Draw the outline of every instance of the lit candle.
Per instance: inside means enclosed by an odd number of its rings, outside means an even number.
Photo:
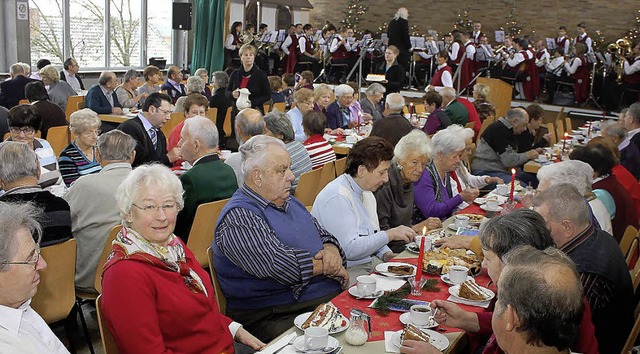
[[[409,113],[411,117],[413,114],[414,108],[414,104],[412,103],[410,103],[409,108]]]
[[[425,237],[422,237],[420,243],[420,251],[418,259],[418,265],[417,272],[415,278],[418,284],[420,284],[421,279],[422,275],[423,265],[423,261],[425,249],[424,248],[425,241]]]
[[[588,129],[587,138],[591,137],[590,136],[590,134],[592,123],[592,122],[589,122],[588,125]],[[603,114],[604,116],[604,113]]]
[[[424,226],[423,225],[422,234],[424,237],[426,234],[427,228],[428,227]]]
[[[566,141],[568,137],[568,133],[565,132],[564,134],[563,143],[562,151],[564,152],[565,150],[566,145]]]
[[[357,118],[357,127],[358,127],[357,129],[359,130],[361,125],[362,117],[362,111],[358,111]]]
[[[511,170],[512,174],[511,179],[510,198],[510,200],[513,204],[514,199],[514,195],[515,183],[516,170],[514,169]]]

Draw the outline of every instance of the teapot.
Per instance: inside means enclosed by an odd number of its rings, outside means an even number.
[[[371,320],[369,315],[362,310],[353,308],[350,312],[350,326],[345,333],[345,338],[347,343],[354,346],[359,346],[365,344],[372,334],[371,327]],[[369,325],[365,328],[365,322]]]
[[[242,88],[238,90],[239,94],[240,95],[236,101],[236,106],[238,110],[241,110],[246,108],[250,108],[252,105],[250,100],[249,99],[250,91],[246,88]]]

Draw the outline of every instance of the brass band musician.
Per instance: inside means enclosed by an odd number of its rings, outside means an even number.
[[[298,63],[302,63],[306,62],[311,63],[310,68],[315,78],[320,73],[319,55],[317,43],[314,45],[313,39],[314,27],[310,24],[305,24],[303,27],[303,32],[298,40]],[[297,72],[301,71],[299,68]]]
[[[232,23],[229,33],[226,38],[225,43],[225,67],[239,67],[240,63],[239,58],[238,51],[242,43],[240,38],[242,30],[242,23],[237,21]]]

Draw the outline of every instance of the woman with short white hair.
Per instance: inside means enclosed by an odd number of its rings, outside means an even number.
[[[374,192],[377,204],[377,213],[381,230],[387,230],[402,225],[410,227],[417,233],[422,233],[423,226],[431,230],[442,226],[439,218],[425,218],[419,213],[414,213],[414,199],[413,184],[418,181],[427,165],[430,161],[433,147],[429,138],[422,131],[414,130],[400,139],[394,149],[394,156],[388,171],[389,181]],[[404,250],[405,246],[404,242],[393,241],[388,244],[392,251],[398,253]]]
[[[183,208],[183,189],[180,181],[167,167],[157,164],[140,166],[131,172],[116,191],[116,199],[123,226],[113,242],[111,256],[104,267],[103,280],[102,308],[107,325],[120,351],[131,353],[145,353],[169,351],[186,353],[231,352],[239,345],[235,340],[258,351],[265,345],[240,326],[219,312],[215,297],[215,292],[208,274],[199,264],[192,253],[174,232],[178,212]]]
[[[360,99],[360,104],[363,112],[371,115],[374,122],[383,117],[382,111],[382,107],[380,103],[387,89],[382,85],[378,83],[373,83],[366,89],[364,98]]]
[[[98,137],[100,133],[99,129],[102,123],[96,112],[86,108],[71,114],[69,127],[75,138],[61,153],[58,161],[62,177],[66,185],[69,186],[81,176],[99,172],[101,169],[100,163],[97,161],[95,152]]]
[[[327,122],[327,127],[333,131],[340,129],[352,128],[356,123],[352,122],[349,107],[352,104],[354,91],[352,87],[345,84],[341,84],[334,88],[336,100],[328,106],[326,110]]]
[[[209,100],[210,99],[212,94],[211,90],[208,85],[209,83],[209,76],[208,71],[204,68],[199,68],[194,72],[194,76],[199,76],[203,80],[205,84],[204,89],[201,93]]]
[[[467,188],[460,191],[456,196],[453,193],[451,180],[457,178],[455,170],[460,163],[462,154],[466,148],[464,137],[449,129],[445,129],[437,132],[432,139],[434,147],[433,159],[427,166],[419,180],[414,185],[414,192],[415,204],[424,217],[437,217],[443,219],[449,217],[456,208],[463,202],[471,203],[479,194],[478,188]]]

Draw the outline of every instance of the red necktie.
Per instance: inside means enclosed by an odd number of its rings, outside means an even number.
[[[455,170],[450,172],[450,175],[455,182],[457,183],[457,187],[458,193],[461,193],[462,191],[462,186],[455,171]]]

